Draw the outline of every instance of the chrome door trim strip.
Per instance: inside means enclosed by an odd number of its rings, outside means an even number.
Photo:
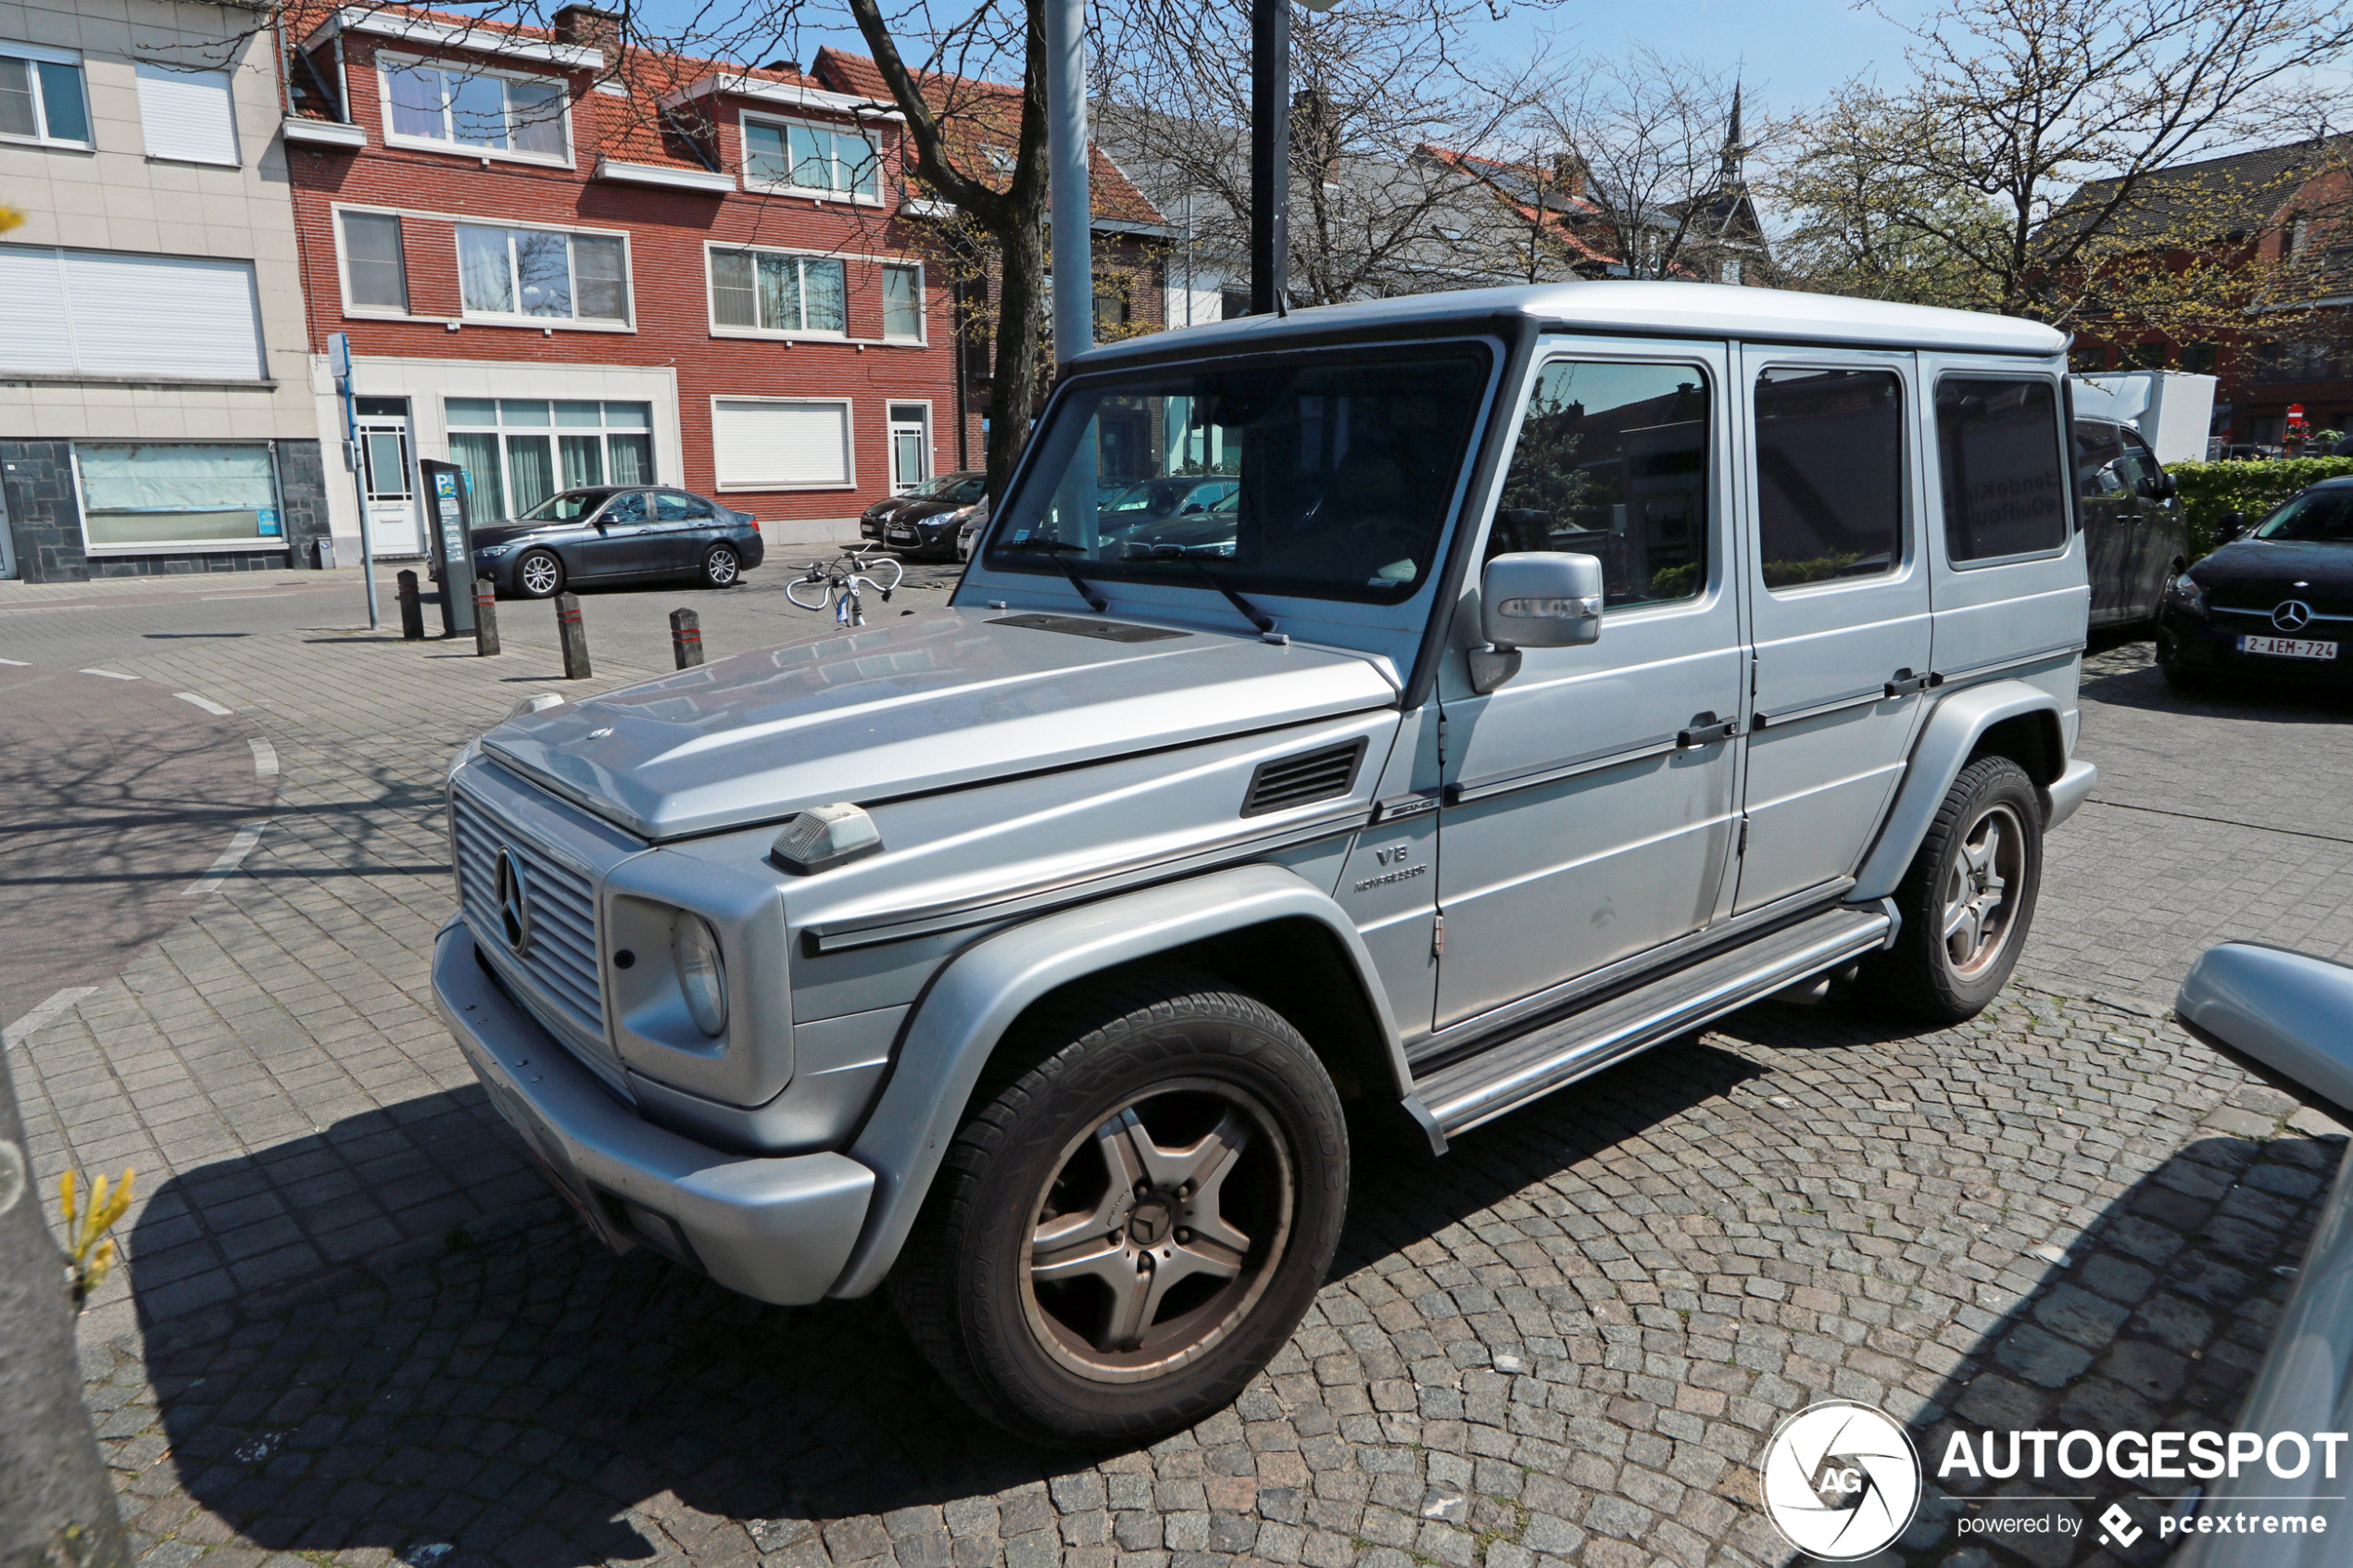
[[[1444,785],[1442,803],[1451,808],[1676,753],[1680,747],[1672,735],[1660,742],[1622,751],[1518,773],[1495,775],[1471,781],[1460,781]]]

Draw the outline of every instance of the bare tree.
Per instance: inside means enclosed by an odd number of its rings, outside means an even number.
[[[1509,280],[1510,215],[1469,169],[1429,150],[1478,147],[1499,135],[1521,108],[1537,61],[1504,69],[1472,60],[1463,50],[1468,21],[1489,8],[1478,0],[1354,0],[1323,15],[1293,12],[1290,301],[1304,306]],[[1239,275],[1247,254],[1250,205],[1250,0],[1222,0],[1180,10],[1166,0],[1139,0],[1124,8],[1101,7],[1097,86],[1105,137],[1167,207],[1190,209],[1189,240],[1203,259]]]
[[[1532,121],[1573,159],[1580,179],[1576,192],[1591,211],[1587,224],[1628,276],[1654,279],[1713,274],[1723,243],[1721,197],[1738,182],[1737,161],[1743,149],[1733,131],[1739,85],[1728,76],[1641,45],[1622,59],[1595,62],[1540,96]]]
[[[2208,249],[2231,226],[2223,211],[2246,207],[2250,193],[2167,181],[2162,172],[2219,152],[2287,139],[2311,111],[2307,66],[2340,56],[2353,39],[2353,13],[2329,0],[1952,0],[1909,28],[1915,85],[1888,96],[1856,88],[1806,127],[1800,165],[1847,174],[1810,187],[1816,234],[1847,233],[1849,257],[1926,253],[1939,276],[1965,275],[1960,294],[2003,312],[2068,322],[2096,307],[2126,257]],[[1858,162],[1847,148],[1861,129],[1870,153]]]

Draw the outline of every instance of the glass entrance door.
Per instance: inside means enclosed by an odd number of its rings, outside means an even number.
[[[372,550],[377,558],[421,556],[424,551],[414,479],[415,470],[407,398],[361,398],[357,400],[356,426]]]
[[[927,405],[917,404],[893,404],[888,408],[892,493],[907,494],[931,477]]]

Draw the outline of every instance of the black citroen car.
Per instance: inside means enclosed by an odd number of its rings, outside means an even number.
[[[473,529],[475,572],[492,578],[501,595],[545,599],[578,583],[611,583],[663,577],[692,577],[709,587],[728,587],[764,558],[764,545],[756,519],[686,491],[665,487],[596,486],[561,491],[519,517]]]
[[[986,474],[979,470],[962,470],[936,476],[907,492],[873,504],[862,514],[859,526],[862,537],[883,543],[902,554],[954,554],[957,531],[943,524],[946,516],[976,503],[986,493]]]
[[[2175,579],[2160,611],[2156,646],[2158,663],[2168,680],[2180,686],[2222,672],[2300,683],[2353,684],[2353,476],[2324,481],[2292,497],[2250,529],[2239,514],[2226,515],[2220,530],[2226,543]]]

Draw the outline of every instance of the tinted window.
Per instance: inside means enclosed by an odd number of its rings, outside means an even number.
[[[698,497],[673,492],[659,492],[656,495],[656,514],[659,521],[704,521],[712,516],[711,506]]]
[[[2120,427],[2124,451],[2122,469],[2124,483],[2133,493],[2144,495],[2152,495],[2163,473],[2161,465],[2141,436],[2132,429]]]
[[[647,521],[646,495],[641,492],[633,492],[617,496],[598,519],[600,523],[632,523]]]
[[[1902,407],[1900,381],[1894,371],[1777,368],[1762,373],[1755,387],[1759,560],[1763,582],[1769,588],[1889,572],[1901,563],[1903,517]]]
[[[2067,542],[2067,521],[2055,388],[2046,381],[1951,377],[1938,383],[1936,400],[1939,461],[1947,549],[1953,561],[1979,560],[2060,549]]]
[[[1483,349],[1447,347],[1292,355],[1238,365],[1086,378],[1057,402],[1055,416],[1039,433],[1022,489],[1000,508],[984,561],[988,570],[1060,575],[1053,554],[1092,582],[1140,578],[1202,587],[1204,566],[1237,591],[1390,602],[1408,596],[1428,575],[1438,536],[1459,485],[1468,441],[1491,372]],[[1186,491],[1191,480],[1223,476],[1238,483],[1239,506],[1233,512],[1110,514],[1114,477],[1144,487],[1146,506],[1160,506],[1161,490]]]
[[[2101,421],[2077,420],[2073,433],[2079,494],[2089,499],[2122,495],[2127,483],[2123,466],[2124,449],[2117,426]]]
[[[2292,499],[2254,531],[2254,537],[2270,540],[2307,542],[2353,542],[2353,486],[2310,490]]]
[[[1545,367],[1527,410],[1490,539],[1487,556],[1530,550],[1593,554],[1603,561],[1606,605],[1612,608],[1691,598],[1704,588],[1707,572],[1709,394],[1703,370],[1691,365],[1562,361]]]

